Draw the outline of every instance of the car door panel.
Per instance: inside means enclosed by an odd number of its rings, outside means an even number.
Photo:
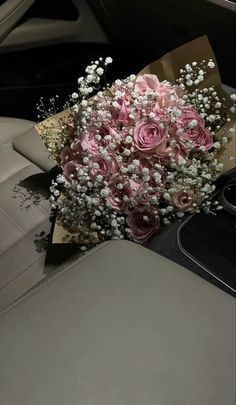
[[[9,18],[6,10],[9,2],[17,4],[19,9],[21,5],[21,12],[19,19],[30,7],[26,7],[26,3],[30,6],[35,0],[9,0],[0,7],[0,53],[53,44],[67,42],[82,42],[107,43],[108,39],[98,23],[86,1],[87,0],[72,0],[77,11],[75,20],[71,19],[45,18],[37,18],[37,14],[34,18],[30,18],[30,10],[28,11],[29,19],[25,17],[16,27],[17,18],[13,22],[8,24],[7,28],[1,36],[1,19],[4,21]],[[48,9],[48,15],[52,16],[52,8]],[[15,16],[17,12],[12,5],[12,12]],[[47,16],[47,8],[44,15],[40,11],[38,15],[43,15]]]
[[[1,4],[0,9],[0,43],[3,38],[7,36],[8,34],[25,13],[28,9],[34,2],[36,0],[8,0]]]

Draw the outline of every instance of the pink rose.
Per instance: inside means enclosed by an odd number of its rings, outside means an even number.
[[[159,200],[162,194],[162,189],[165,187],[166,183],[166,177],[165,173],[161,172],[159,172],[159,180],[161,181],[158,181],[154,174],[155,173],[157,173],[157,170],[152,169],[149,173],[150,178],[149,182],[149,186],[153,189],[152,191],[147,189],[147,190],[144,196],[144,200],[146,201],[150,200],[151,197],[156,196]]]
[[[151,211],[147,211],[143,209],[135,209],[129,213],[127,217],[126,222],[130,230],[129,238],[138,243],[142,243],[141,242],[148,237],[149,237],[159,229],[160,223],[159,218]]]
[[[116,178],[110,180],[109,185],[110,192],[108,197],[108,201],[113,209],[119,212],[125,211],[127,205],[127,201],[125,199],[126,197],[130,198],[131,194],[131,189],[129,184],[124,183],[124,180],[121,178]],[[119,188],[120,183],[122,186],[123,184],[123,188]]]
[[[198,149],[203,146],[208,150],[212,148],[213,144],[213,139],[212,135],[209,130],[205,126],[205,122],[192,107],[187,107],[183,109],[182,114],[179,118],[177,123],[172,127],[171,132],[172,135],[178,136],[179,140],[182,144],[189,143],[196,149]]]
[[[175,89],[173,86],[161,85],[158,89],[158,95],[154,111],[158,112],[157,113],[161,110],[169,107],[173,107],[177,105],[179,101],[179,99],[175,91]]]
[[[146,157],[150,157],[158,153],[162,152],[166,148],[167,138],[167,132],[165,127],[156,120],[151,121],[142,121],[137,123],[134,130],[134,145],[138,151]]]
[[[111,127],[111,126],[103,124],[99,129],[99,133],[102,137],[103,138],[107,135],[111,135],[111,137],[114,137],[117,133],[118,132]]]
[[[171,200],[174,205],[178,208],[183,211],[191,211],[191,209],[194,199],[194,194],[193,190],[184,189],[180,188],[178,191],[173,194]]]
[[[134,198],[135,196],[136,198],[137,194],[142,192],[143,190],[143,183],[130,179],[129,181],[130,185],[130,191],[131,189],[130,196]]]
[[[155,91],[159,88],[160,84],[160,83],[156,75],[150,74],[143,74],[145,75],[141,75],[136,79],[135,90],[142,94],[146,93],[148,91]]]
[[[149,160],[142,156],[137,152],[136,152],[132,154],[128,160],[128,164],[132,164],[133,160],[137,159],[138,160],[140,161],[140,164],[135,171],[135,173],[139,173],[142,172],[142,169],[145,168],[151,169],[152,168],[152,164],[151,164],[150,160]]]
[[[108,141],[105,141],[104,137],[107,135],[111,135],[111,137],[114,137],[117,133],[114,129],[108,126],[104,125],[103,125],[99,128],[99,132],[98,134],[96,133],[96,129],[93,127],[88,129],[87,133],[82,134],[82,140],[81,145],[83,150],[85,150],[91,154],[94,155],[98,154],[98,150],[99,146],[103,147],[108,145]],[[96,139],[96,135],[99,135],[101,139]]]
[[[89,164],[89,172],[92,177],[94,177],[98,175],[101,175],[105,177],[109,175],[118,171],[118,165],[115,159],[113,158],[112,157],[110,161],[105,160],[102,156],[98,155],[95,155],[90,159]]]
[[[82,163],[83,159],[83,150],[81,144],[81,139],[77,138],[75,138],[71,144],[70,146],[73,153],[73,160],[75,160],[79,162],[80,163]]]
[[[124,123],[128,122],[129,118],[130,111],[126,104],[125,100],[123,100],[121,106],[117,119],[120,123]]]
[[[129,114],[130,114],[130,110],[128,105],[127,104],[128,99],[127,101],[124,96],[117,101],[118,105],[119,104],[112,112],[112,118],[115,125],[120,124],[124,124],[130,121]]]
[[[171,147],[169,146],[159,155],[160,161],[163,164],[169,164],[171,160],[174,160],[177,164],[181,164],[184,163],[185,158],[188,157],[188,150],[186,149],[181,148],[177,143],[175,147]]]
[[[77,177],[78,170],[79,170],[82,166],[76,162],[72,161],[70,161],[64,165],[63,169],[63,173],[65,177],[68,181],[70,181]]]
[[[75,138],[71,144],[70,146],[73,152],[76,153],[82,153],[81,141],[80,138]]]
[[[72,160],[73,160],[73,152],[69,146],[64,146],[62,150],[61,149],[60,158],[62,167],[67,163]]]
[[[71,161],[75,161],[78,163],[82,163],[82,150],[80,146],[80,141],[78,140],[74,140],[71,144],[71,146],[64,146],[60,153],[61,165],[63,168],[65,165],[65,164]],[[74,145],[77,144],[77,146]]]
[[[82,134],[82,138],[81,145],[83,150],[88,152],[93,155],[98,153],[98,147],[103,145],[102,144],[101,139],[100,141],[96,141],[95,136],[96,134],[95,129],[91,129],[87,132]]]

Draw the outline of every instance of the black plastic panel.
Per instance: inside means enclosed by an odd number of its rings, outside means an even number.
[[[186,223],[180,230],[180,246],[183,251],[188,257],[207,271],[223,283],[224,283],[236,292],[236,219],[228,214],[224,210],[216,216],[201,214],[195,216]]]
[[[156,1],[152,0],[136,0],[135,2],[124,0],[88,0],[97,17],[102,24],[104,29],[114,38],[117,43],[123,42],[124,48],[124,55],[130,52],[139,54],[144,66],[160,57],[164,54],[181,45],[198,37],[206,34],[209,39],[215,53],[220,69],[222,77],[222,81],[226,84],[236,87],[236,13],[225,8],[214,4],[206,0],[160,0]]]
[[[24,20],[32,18],[42,18],[66,20],[72,21],[78,19],[79,15],[78,11],[74,5],[72,0],[36,0],[34,4],[30,8],[24,16]]]
[[[215,215],[202,213],[194,215],[183,224],[179,230],[178,235],[178,241],[181,251],[192,261],[214,277],[223,284],[231,289],[236,294],[236,216],[232,215],[224,209]],[[236,168],[229,172],[231,179],[224,183],[224,187],[228,184],[236,184]],[[233,173],[234,177],[232,178]]]
[[[84,70],[89,63],[99,57],[111,56],[115,62],[109,67],[107,78],[109,83],[118,78],[123,78],[133,73],[137,73],[143,66],[142,59],[134,57],[131,52],[124,63],[120,63],[123,59],[123,49],[116,46],[104,44],[82,43],[68,43],[26,50],[0,55],[0,116],[8,116],[32,119],[37,120],[36,104],[41,96],[48,98],[59,94],[59,106],[62,110],[64,102],[67,101],[70,93],[77,90],[77,78],[84,74]]]

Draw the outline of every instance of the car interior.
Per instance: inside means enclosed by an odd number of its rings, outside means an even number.
[[[236,230],[236,215],[225,208],[216,216],[197,214],[175,221],[142,245],[127,241],[105,241],[82,255],[76,244],[54,244],[52,240],[55,217],[51,212],[49,200],[51,181],[55,178],[56,162],[51,159],[34,127],[39,118],[36,106],[42,96],[48,104],[51,97],[58,95],[57,111],[62,111],[69,94],[76,90],[77,80],[91,60],[101,57],[112,56],[113,63],[108,74],[109,83],[139,71],[145,66],[175,48],[202,35],[207,35],[217,60],[224,89],[230,94],[236,93],[236,2],[227,0],[138,0],[129,2],[121,0],[1,0],[0,5],[0,270],[0,403],[4,405],[73,405],[133,405],[234,405],[236,396],[236,256],[235,252]],[[236,167],[235,163],[216,181],[216,195],[221,196],[227,186],[236,184]],[[235,186],[230,197],[236,207]]]

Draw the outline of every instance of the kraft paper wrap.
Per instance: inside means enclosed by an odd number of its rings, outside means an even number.
[[[177,48],[161,57],[161,58],[145,67],[138,75],[148,73],[156,74],[160,81],[167,80],[174,84],[180,75],[180,69],[194,61],[200,62],[211,59],[215,62],[215,69],[209,69],[204,81],[197,86],[200,89],[214,85],[220,97],[224,97],[228,106],[230,103],[230,96],[224,91],[222,87],[220,75],[214,54],[206,35],[203,36]],[[52,147],[55,142],[60,143],[61,131],[61,123],[68,123],[69,111],[65,111],[53,116],[36,125],[35,127],[44,142],[44,131],[50,129],[52,136]],[[56,220],[54,228],[52,243],[86,243],[87,241],[83,234],[79,234],[71,233],[67,230]],[[224,165],[222,173],[235,167],[236,149],[236,138],[234,134],[223,152],[217,157]],[[234,115],[233,120],[222,127],[217,133],[219,136],[230,128],[234,127],[236,132],[236,120]],[[51,145],[45,143],[48,149]]]

